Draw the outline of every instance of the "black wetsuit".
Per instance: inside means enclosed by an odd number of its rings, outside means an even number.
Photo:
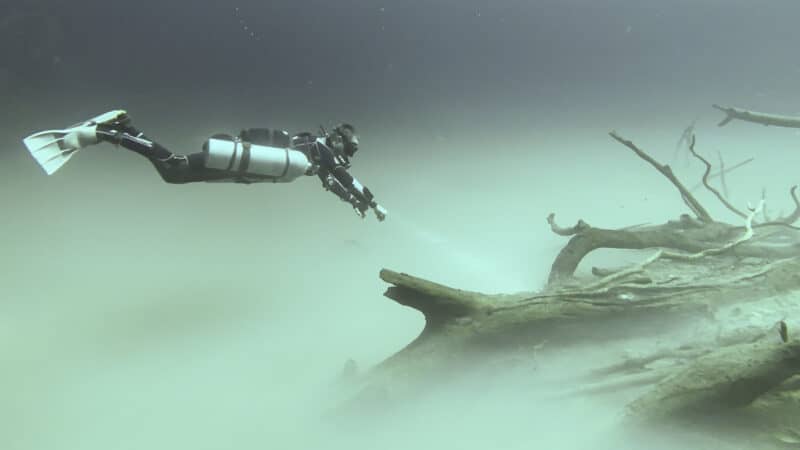
[[[343,200],[352,203],[354,199],[359,204],[353,204],[363,212],[370,207],[375,207],[376,203],[373,195],[368,188],[360,184],[347,170],[350,166],[350,161],[346,154],[335,150],[329,138],[323,138],[307,133],[302,133],[292,137],[292,148],[303,152],[315,168],[315,170],[325,189],[331,191]]]
[[[312,166],[307,175],[317,175],[325,188],[363,213],[369,208],[377,205],[371,192],[346,171],[351,166],[348,157],[341,152],[335,151],[329,137],[312,135],[311,133],[301,133],[291,137],[284,131],[259,128],[242,130],[238,138],[247,145],[252,144],[295,149],[305,154]],[[276,181],[271,177],[205,167],[206,153],[200,152],[184,155],[175,154],[146,136],[130,124],[130,120],[126,115],[118,120],[97,125],[97,135],[102,140],[136,152],[147,158],[154,166],[164,181],[168,183],[179,184],[195,182],[225,181],[239,183],[251,183]],[[235,139],[228,135],[214,135],[218,139]]]

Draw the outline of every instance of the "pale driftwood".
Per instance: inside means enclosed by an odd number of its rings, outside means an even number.
[[[676,368],[680,369],[698,358],[725,347],[756,342],[767,337],[769,330],[753,327],[733,330],[714,336],[710,339],[682,344],[673,348],[662,348],[643,355],[627,357],[622,361],[592,370],[588,377],[593,380],[604,380],[626,375],[638,375],[647,376],[658,381],[674,373]],[[673,367],[663,367],[663,360],[673,360]],[[649,366],[662,362],[662,366],[655,370]]]
[[[451,361],[474,351],[554,340],[565,342],[599,338],[597,325],[611,323],[622,318],[629,324],[632,318],[657,317],[659,324],[667,326],[672,318],[703,317],[711,306],[757,298],[765,293],[786,292],[800,288],[800,280],[788,275],[800,267],[800,246],[758,246],[758,238],[770,232],[756,232],[752,222],[760,207],[750,210],[744,227],[714,222],[667,166],[660,164],[633,143],[612,132],[611,136],[655,167],[673,183],[692,210],[705,219],[685,215],[678,221],[662,225],[615,230],[598,229],[581,220],[574,227],[560,227],[552,214],[547,219],[554,233],[572,238],[553,262],[548,290],[532,295],[491,295],[460,290],[409,275],[388,270],[381,271],[381,278],[392,285],[385,294],[399,303],[419,310],[425,317],[426,325],[420,336],[407,347],[383,363],[382,368],[425,361],[425,367],[442,366],[435,360]],[[655,249],[653,256],[629,268],[606,273],[603,278],[588,283],[571,281],[576,267],[585,255],[597,248]],[[745,267],[731,272],[731,265],[744,255],[765,258],[765,263],[755,268]],[[642,331],[629,326],[623,331],[634,335]],[[723,270],[728,276],[716,275]]]
[[[800,340],[795,340],[785,343],[770,339],[764,339],[755,343],[738,345],[725,348],[701,357],[684,370],[660,382],[647,393],[630,404],[628,408],[628,416],[638,421],[686,420],[691,421],[750,405],[758,398],[800,372]]]
[[[798,247],[786,246],[775,248],[753,245],[729,245],[732,240],[731,233],[740,228],[714,221],[704,208],[676,177],[669,166],[660,163],[632,142],[612,132],[611,137],[629,148],[639,157],[654,167],[676,187],[688,207],[697,217],[682,216],[680,221],[660,225],[630,229],[613,230],[594,228],[582,219],[574,226],[567,229],[556,224],[554,214],[550,214],[547,220],[555,234],[572,237],[554,260],[548,279],[548,283],[555,283],[572,277],[580,262],[586,255],[595,250],[604,248],[629,249],[663,248],[691,254],[731,251],[740,256],[751,256],[775,258],[782,258],[800,255]],[[703,178],[703,183],[727,208],[743,218],[748,218],[749,215],[737,209],[708,183],[712,165],[694,150],[695,140],[693,135],[689,142],[690,152],[707,166]],[[770,225],[789,225],[800,217],[800,206],[793,187],[791,192],[796,208],[794,213]],[[667,252],[664,256],[674,256],[676,252]],[[759,224],[763,227],[769,224]]]
[[[493,295],[455,289],[405,274],[383,269],[380,278],[393,285],[384,293],[387,297],[422,312],[427,324],[419,337],[408,346],[382,363],[380,368],[392,370],[401,365],[404,371],[431,370],[456,360],[468,358],[470,353],[544,342],[557,342],[562,346],[611,337],[609,329],[616,330],[620,337],[642,336],[690,318],[701,319],[708,316],[710,308],[754,300],[800,289],[800,258],[790,258],[759,266],[746,268],[734,276],[712,278],[704,272],[696,274],[698,279],[666,278],[648,285],[626,283],[624,278],[605,283],[600,288],[562,287],[535,294]],[[691,263],[663,260],[647,266],[653,275],[669,270],[682,274],[675,264],[685,264],[686,270],[697,271]],[[610,326],[615,323],[626,324],[623,328]],[[720,267],[730,267],[729,263],[722,261]],[[708,270],[712,273],[718,270],[712,266]]]
[[[634,230],[615,230],[590,227],[583,227],[579,233],[575,234],[558,254],[552,264],[548,282],[554,284],[573,277],[581,261],[590,253],[596,250],[607,248],[640,250],[657,248],[679,250],[665,252],[662,257],[677,259],[695,254],[706,255],[724,253],[740,257],[750,257],[778,259],[800,255],[800,244],[790,244],[778,246],[764,246],[759,244],[762,238],[774,235],[773,228],[787,228],[787,231],[795,231],[783,222],[764,223],[751,226],[759,231],[745,241],[739,241],[747,229],[717,222],[700,226],[689,220],[681,220],[659,225],[644,227]],[[549,220],[555,223],[555,218],[551,215]]]
[[[800,128],[800,117],[787,116],[763,113],[732,107],[723,107],[715,104],[713,107],[725,113],[726,117],[717,125],[722,126],[726,125],[733,119],[760,124],[767,126],[772,126],[794,128]]]
[[[490,354],[514,353],[513,349],[552,348],[564,351],[569,345],[632,337],[643,338],[657,335],[672,325],[711,319],[716,307],[788,295],[800,290],[800,237],[792,223],[800,217],[800,204],[792,187],[795,212],[775,222],[753,224],[765,201],[745,212],[730,207],[746,220],[743,226],[716,222],[666,165],[661,164],[631,142],[611,132],[611,136],[653,166],[675,186],[693,215],[683,214],[679,220],[661,224],[612,229],[596,228],[581,220],[571,227],[558,226],[552,213],[546,219],[553,233],[571,238],[554,261],[546,289],[535,294],[500,295],[460,290],[392,270],[381,270],[380,278],[391,285],[384,295],[425,315],[424,331],[411,343],[370,371],[367,392],[380,392],[402,397],[405,387],[413,391],[449,380],[476,365],[492,364]],[[766,340],[750,343],[748,336],[728,342],[718,338],[716,345],[691,345],[626,361],[621,365],[606,367],[605,377],[622,376],[582,388],[581,393],[616,391],[630,387],[657,386],[628,407],[630,415],[642,420],[670,418],[694,413],[725,412],[748,405],[773,388],[791,386],[786,380],[799,373],[800,344],[796,341],[780,342]],[[583,279],[574,275],[579,262],[591,251],[601,248],[654,250],[638,264],[616,270],[593,269],[598,278]],[[665,357],[680,360],[679,364],[651,369],[647,365]],[[703,183],[708,187],[712,166],[707,161]],[[784,240],[774,239],[779,230]]]

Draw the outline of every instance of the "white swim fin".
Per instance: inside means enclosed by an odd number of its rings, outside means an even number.
[[[48,130],[35,133],[23,139],[23,143],[37,162],[49,176],[61,168],[79,149],[99,143],[96,132],[97,124],[113,120],[125,114],[125,111],[115,110],[98,116],[85,122],[78,124],[63,130]]]
[[[69,130],[49,130],[36,133],[24,139],[23,142],[33,157],[49,176],[65,164],[81,147],[69,145],[66,140],[70,132]]]

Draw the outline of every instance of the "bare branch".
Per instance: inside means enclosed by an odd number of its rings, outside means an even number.
[[[711,169],[711,164],[704,158],[695,151],[695,137],[694,134],[691,138],[689,148],[691,154],[701,161],[706,167],[702,180],[704,186],[716,196],[725,207],[740,217],[747,218],[747,215],[739,210],[731,204],[720,194],[718,190],[713,187],[708,183],[708,179]]]
[[[797,191],[798,185],[793,185],[790,190],[790,195],[795,205],[794,211],[787,217],[778,219],[777,222],[780,222],[788,224],[792,224],[797,221],[800,217],[800,200],[797,195]]]
[[[725,169],[724,171],[720,171],[710,174],[708,178],[710,180],[721,176],[724,174],[728,174],[737,169],[755,160],[752,158],[748,158],[748,159],[734,165],[729,168]],[[699,182],[690,189],[691,193],[695,191],[701,187],[703,187],[703,183]]]
[[[634,265],[629,268],[615,272],[604,277],[597,281],[586,286],[585,289],[589,291],[595,290],[603,287],[613,282],[641,272],[643,271],[645,267],[651,264],[661,257],[663,250],[659,250],[645,260],[638,264]]]
[[[689,254],[669,252],[664,252],[661,256],[668,259],[681,260],[685,261],[698,259],[707,256],[720,254],[733,248],[749,240],[753,237],[754,233],[752,222],[755,216],[760,212],[765,201],[761,200],[756,208],[751,208],[749,214],[746,216],[745,231],[740,237],[720,247],[707,249],[697,253]]]
[[[720,179],[723,192],[725,198],[728,199],[730,198],[729,191],[726,180],[725,175],[725,167],[724,160],[720,151],[717,151],[719,161],[720,169],[719,174],[720,172]]]
[[[590,228],[590,225],[583,221],[584,220],[579,220],[575,226],[567,228],[559,226],[555,221],[555,213],[550,213],[547,218],[547,221],[550,226],[552,231],[556,234],[563,236],[572,236],[580,233]]]
[[[689,142],[690,137],[694,134],[694,130],[696,122],[696,118],[693,122],[684,129],[681,136],[676,145],[675,152],[673,159],[673,162],[677,162],[680,154],[680,150],[687,146]],[[686,160],[688,164],[688,156]]]
[[[724,126],[734,119],[770,126],[774,126],[792,128],[800,128],[800,118],[796,117],[776,115],[757,112],[731,107],[723,107],[715,104],[713,107],[725,113],[726,117],[717,126]]]
[[[601,278],[609,276],[619,272],[625,269],[614,269],[604,268],[593,266],[591,270],[592,275]],[[635,284],[648,285],[652,284],[654,282],[653,278],[646,275],[638,275],[635,277],[627,278],[626,283],[631,283]]]
[[[593,283],[587,285],[582,289],[586,292],[590,292],[597,291],[614,282],[642,272],[649,265],[661,258],[676,260],[689,261],[696,260],[707,256],[721,254],[753,238],[754,234],[752,223],[755,216],[760,212],[763,207],[763,199],[756,208],[751,208],[749,213],[746,218],[745,231],[740,237],[720,247],[711,248],[691,254],[671,252],[660,249],[645,260],[626,269],[611,273]]]
[[[659,163],[649,155],[637,147],[633,142],[626,140],[615,133],[611,131],[610,136],[636,153],[640,157],[657,169],[661,173],[679,190],[682,198],[689,208],[702,222],[707,223],[714,221],[706,210],[693,196],[677,178],[674,174],[669,166]]]
[[[761,198],[764,203],[764,207],[762,212],[762,216],[764,220],[764,222],[771,222],[773,221],[770,216],[770,215],[766,206],[766,187],[762,187],[762,193]]]

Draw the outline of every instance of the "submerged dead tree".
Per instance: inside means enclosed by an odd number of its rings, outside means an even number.
[[[492,348],[538,340],[572,341],[596,338],[593,325],[621,320],[627,323],[620,333],[638,334],[636,317],[654,317],[663,325],[671,318],[702,317],[713,309],[724,305],[800,289],[800,238],[792,224],[800,213],[794,187],[791,191],[797,209],[789,216],[769,222],[755,223],[761,206],[753,206],[744,212],[722,200],[731,211],[744,217],[740,226],[716,221],[667,166],[659,163],[631,142],[611,132],[612,137],[652,165],[674,185],[691,212],[665,224],[627,229],[606,229],[594,227],[582,220],[572,227],[558,226],[552,213],[547,219],[552,231],[570,239],[553,262],[547,288],[536,294],[492,295],[455,289],[409,275],[387,270],[381,271],[381,279],[392,285],[384,295],[402,304],[417,309],[426,317],[425,331],[411,345],[382,364],[389,367],[399,360],[416,360],[419,353],[434,355],[438,338],[447,337],[449,344],[441,348],[452,356],[454,341],[463,341],[465,350]],[[653,249],[652,255],[639,264],[619,270],[594,268],[595,279],[575,278],[575,271],[583,258],[591,252],[601,248],[624,249]],[[691,140],[692,153],[702,159]],[[712,167],[707,162],[706,179]]]
[[[379,276],[390,285],[384,296],[424,314],[426,327],[412,343],[377,366],[369,375],[370,383],[401,395],[444,379],[440,374],[456,372],[503,352],[549,348],[566,349],[570,344],[640,337],[660,333],[674,325],[713,320],[716,311],[730,305],[792,295],[800,289],[800,231],[793,225],[800,217],[800,205],[794,185],[789,192],[795,211],[784,217],[760,221],[764,202],[739,208],[711,184],[712,164],[695,149],[696,140],[693,134],[688,142],[691,155],[706,165],[701,184],[739,221],[732,223],[716,220],[672,171],[629,140],[612,131],[609,136],[649,164],[673,185],[689,211],[675,220],[658,225],[613,229],[598,228],[581,219],[572,227],[559,226],[553,213],[546,218],[552,232],[570,239],[553,261],[546,288],[534,294],[493,295],[456,289],[406,274],[384,269]],[[758,337],[745,333],[731,344],[721,345],[718,341],[670,350],[684,359],[686,364],[649,373],[632,385],[653,386],[651,391],[629,406],[629,412],[641,419],[684,416],[688,412],[727,411],[747,406],[800,373],[800,342],[787,337],[779,342],[763,341],[764,330]],[[576,268],[589,253],[599,249],[621,249],[652,250],[650,256],[627,268],[593,268],[591,277],[576,276]],[[772,125],[800,127],[800,120],[715,106],[728,115],[721,125],[736,119]],[[637,363],[628,361],[615,369],[611,366],[597,377],[612,377]]]

